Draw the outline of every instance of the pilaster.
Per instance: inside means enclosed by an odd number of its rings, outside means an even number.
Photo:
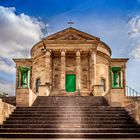
[[[65,68],[66,67],[65,64],[66,59],[65,61],[66,57],[65,59],[66,51],[67,50],[61,50],[61,70],[60,74],[61,72],[60,81],[60,86],[62,91],[65,91],[65,87],[66,75],[65,77],[66,73],[65,70],[66,72]]]
[[[45,71],[46,75],[46,78],[44,79],[46,79],[44,84],[49,83],[51,83],[51,75],[52,71],[51,64],[51,50],[46,50],[46,56],[45,60],[46,66],[45,64],[46,68],[46,73]]]
[[[122,86],[124,89],[124,94],[126,94],[126,66],[125,64],[122,68]]]
[[[80,91],[81,87],[81,54],[80,50],[76,50],[76,89],[78,90],[79,89]]]
[[[92,89],[93,85],[96,85],[96,51],[91,49],[90,52],[90,89]]]

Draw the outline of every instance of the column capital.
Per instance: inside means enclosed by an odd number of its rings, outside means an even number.
[[[123,69],[125,70],[126,69],[126,65],[123,65],[122,68]]]
[[[46,49],[46,55],[51,55],[52,54],[52,50],[50,49]]]
[[[80,56],[81,54],[81,50],[80,49],[76,49],[75,52],[76,52],[76,56]]]
[[[66,54],[67,50],[65,49],[60,49],[60,52],[65,52]]]
[[[66,49],[62,49],[60,50],[61,54],[61,58],[63,55],[64,57],[67,51]]]
[[[90,49],[89,51],[90,55],[93,54],[97,53],[96,52],[96,50],[94,49]]]

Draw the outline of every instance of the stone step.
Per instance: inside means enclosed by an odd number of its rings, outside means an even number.
[[[48,105],[46,106],[53,105],[73,105],[74,103],[75,107],[77,104],[78,106],[83,104],[94,105],[94,106],[105,105],[107,106],[108,104],[104,97],[100,96],[96,97],[92,96],[86,96],[88,97],[83,96],[65,97],[66,96],[53,97],[39,96],[35,101],[33,104],[33,106],[37,106],[44,105],[42,106]]]
[[[78,111],[81,112],[79,111],[83,112],[87,112],[85,111],[89,112],[93,111],[92,112],[94,111],[95,112],[127,112],[124,110],[119,110],[113,109],[111,110],[107,109],[109,110],[105,109],[107,110],[103,109],[105,110],[97,109],[91,109],[93,108],[89,109],[87,108],[83,109],[69,108],[60,108],[62,109],[56,108],[51,109],[53,108],[47,108],[45,109],[35,109],[37,110],[33,109],[22,109],[18,110],[18,109],[14,111],[17,112],[22,112],[26,111],[24,112],[33,111],[31,112],[35,111],[39,111],[37,112],[42,111],[42,112],[45,111],[56,111],[56,112],[60,111],[58,112],[63,111],[70,111],[70,112],[74,111]]]
[[[102,117],[94,117],[90,118],[92,117],[88,117],[82,116],[84,117],[80,116],[82,117],[74,117],[68,118],[70,117],[59,117],[55,116],[51,117],[46,117],[42,116],[44,117],[11,117],[6,119],[9,120],[71,120],[69,119],[74,120],[82,120],[80,121],[87,120],[92,120],[90,119],[95,120],[110,120],[110,124],[112,120],[126,120],[129,118],[127,117],[106,117],[108,118]]]
[[[87,129],[83,128],[0,128],[0,133],[4,132],[11,133],[139,133],[140,135],[139,131],[140,133],[140,128],[133,127],[135,128],[122,128],[124,129],[120,128],[85,128]]]
[[[73,139],[71,138],[77,139],[75,138],[79,139],[83,139],[87,138],[91,139],[96,138],[116,138],[114,139],[119,138],[119,139],[122,138],[129,138],[136,139],[140,137],[140,134],[138,133],[103,133],[105,132],[101,133],[83,133],[85,132],[79,133],[40,133],[42,134],[35,132],[37,133],[31,133],[25,132],[27,133],[0,133],[0,137],[3,138],[26,138],[24,139],[31,138],[41,138],[39,139],[46,138],[51,138],[55,139],[59,138],[60,140],[60,138],[65,139],[63,138],[69,139]]]
[[[64,123],[59,124],[61,123],[57,124],[5,124],[4,123],[3,128],[59,128],[57,127],[62,128],[133,128],[136,126],[133,124],[79,124],[81,123],[77,124],[70,124],[68,125]]]
[[[126,110],[122,107],[118,107],[104,106],[87,106],[89,105],[81,106],[74,106],[76,105],[70,106],[66,106],[62,105],[64,106],[47,106],[33,107],[35,106],[29,107],[17,107],[16,110],[31,110],[29,109],[33,110],[40,109],[40,110],[44,109],[42,110],[46,109],[44,110],[49,109],[94,109],[99,110],[97,109],[102,109],[105,110],[103,109],[107,110],[105,109],[109,110],[107,109],[111,110],[115,109],[116,110]]]
[[[90,118],[95,117],[129,117],[128,114],[84,114],[80,113],[82,114],[11,114],[10,117],[69,117],[67,118],[74,117],[92,117]]]
[[[121,112],[126,112],[128,111],[120,110],[114,110],[116,109],[112,110],[105,110],[95,109],[97,110],[93,109],[77,109],[71,108],[73,109],[69,108],[70,109],[67,108],[63,109],[59,109],[55,108],[57,109],[38,109],[34,110],[36,109],[31,110],[33,109],[29,109],[25,110],[27,109],[21,110],[16,110],[13,112],[106,112],[104,113],[108,112],[106,113],[116,112],[123,113]]]
[[[126,110],[122,107],[114,107],[108,106],[106,100],[102,97],[96,97],[90,96],[92,97],[37,97],[32,107],[17,107],[13,113],[6,120],[3,125],[0,126],[0,137],[31,138],[38,138],[42,137],[46,138],[50,137],[51,138],[73,138],[71,137],[78,138],[87,138],[85,137],[93,138],[97,138],[103,136],[113,137],[117,136],[124,137],[140,137],[140,128],[138,124],[131,118]]]
[[[109,124],[110,122],[110,120],[93,120],[88,119],[86,120],[8,120],[3,123],[6,124],[51,124],[49,123],[54,124],[66,123],[67,124],[72,123],[73,125],[73,123],[77,124],[75,123],[86,124],[92,124],[90,123],[97,124]],[[127,124],[125,123],[133,124],[132,120],[111,120],[111,124],[125,124],[123,123]]]
[[[123,113],[117,112],[105,112],[107,113],[101,112],[80,112],[74,111],[72,112],[15,112],[11,114],[14,115],[41,115],[39,114],[44,115],[49,115],[47,114],[52,115],[88,115],[86,114],[91,115],[108,115],[106,116],[111,115],[116,115],[114,116],[123,115],[128,115],[128,113],[126,112],[121,112]]]
[[[81,113],[88,114],[109,114],[107,113],[114,114],[127,114],[127,112],[125,111],[98,111],[100,110],[96,111],[92,110],[90,111],[81,111],[77,110],[79,111],[75,110],[76,111],[72,110],[74,111],[67,110],[63,110],[57,111],[59,110],[55,111],[47,111],[49,110],[39,111],[40,110],[37,111],[33,110],[35,111],[30,111],[26,110],[28,111],[14,111],[13,114],[29,114],[27,113],[32,114],[38,114],[36,113],[43,114],[57,114],[55,113],[59,114],[57,113],[62,114],[68,114],[66,113],[71,114],[77,113],[76,114],[80,113],[81,115]]]

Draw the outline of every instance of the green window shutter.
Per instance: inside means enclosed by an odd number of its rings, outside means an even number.
[[[115,86],[113,87],[119,87],[118,83],[119,85],[118,80],[118,73],[116,72],[115,71],[113,77],[114,75],[113,80],[114,78],[113,82],[114,81],[113,85]]]

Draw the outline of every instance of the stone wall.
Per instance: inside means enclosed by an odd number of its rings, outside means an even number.
[[[89,70],[89,56],[90,58],[89,54],[83,54],[81,57],[81,90],[84,91],[89,91],[90,89],[89,90],[90,86],[90,82],[89,75],[90,77]]]
[[[2,97],[1,97],[3,102],[5,102],[12,105],[16,106],[16,96],[4,96]]]
[[[33,93],[31,89],[27,88],[17,88],[16,91],[17,92],[16,95],[16,106],[31,106],[34,101],[35,100],[37,95],[34,93]]]
[[[0,124],[3,124],[3,120],[4,122],[8,116],[9,118],[9,115],[13,112],[16,107],[10,104],[3,102],[1,98],[0,99]]]
[[[108,55],[109,56],[110,56],[110,52],[111,53],[109,48],[107,49],[106,45],[103,43],[99,43],[99,45],[97,47],[97,51],[99,51]]]
[[[45,83],[46,78],[45,80],[45,75],[46,69],[45,71],[46,66],[45,61],[45,56],[43,56],[39,57],[39,58],[34,60],[33,62],[32,69],[32,80],[31,84],[32,90],[35,94],[36,92],[36,81],[39,77],[40,78],[40,82],[42,82],[39,84],[44,85]]]
[[[52,59],[53,63],[53,70],[52,74],[53,72],[53,77],[52,82],[53,80],[52,90],[58,90],[56,91],[60,90],[61,86],[60,85],[60,78],[61,64],[60,60],[61,61],[60,59],[60,55],[56,56],[53,56],[53,61]]]
[[[111,96],[110,94],[111,98],[111,104],[109,105],[114,106],[123,106],[124,104],[125,97],[124,88],[119,88],[117,89],[116,87],[115,89],[111,89],[110,92]]]
[[[136,97],[138,98],[134,97],[130,98],[132,97],[126,97],[124,101],[124,106],[125,108],[128,112],[137,122],[138,123],[140,124],[140,97]]]
[[[68,56],[66,53],[66,74],[76,74],[76,56],[74,52],[73,54],[69,54]]]
[[[109,68],[109,60],[103,56],[102,56],[98,54],[96,60],[96,80],[95,78],[96,82],[96,85],[101,85],[102,84],[101,81],[103,78],[105,81],[105,89],[104,94],[102,91],[103,95],[107,93],[109,91],[110,87],[110,83]]]

